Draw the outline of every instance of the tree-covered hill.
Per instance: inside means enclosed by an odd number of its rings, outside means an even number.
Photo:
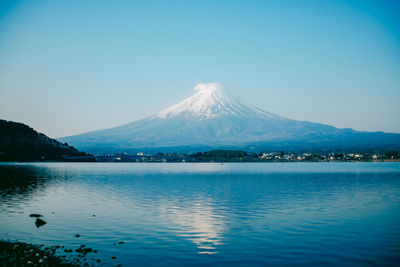
[[[90,155],[79,151],[73,147],[59,142],[46,136],[45,134],[39,133],[30,127],[24,124],[11,121],[0,120],[0,161],[28,161],[49,160],[72,161],[84,161],[92,159]]]
[[[243,162],[241,161],[249,162],[256,161],[258,157],[258,155],[256,154],[248,153],[244,151],[232,150],[210,150],[212,151],[202,152],[198,152],[190,155],[189,157],[193,160],[203,162],[201,161],[207,162],[211,161],[220,162]]]

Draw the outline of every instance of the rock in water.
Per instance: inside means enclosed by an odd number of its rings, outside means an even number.
[[[43,215],[39,214],[31,214],[28,216],[38,218],[40,217],[43,217]]]
[[[46,224],[47,223],[43,220],[39,218],[37,218],[35,222],[36,227],[38,228]]]

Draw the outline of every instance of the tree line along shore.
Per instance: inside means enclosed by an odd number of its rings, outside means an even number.
[[[133,154],[124,153],[106,154],[97,154],[93,155],[80,151],[66,143],[62,143],[43,134],[36,131],[30,127],[24,124],[5,120],[0,120],[0,161],[9,161],[29,162],[42,161],[47,162],[51,161],[66,162],[315,162],[338,161],[400,161],[400,151],[395,150],[377,151],[348,151],[344,152],[336,151],[271,151],[249,152],[241,150],[217,149],[204,152],[182,153],[168,153],[162,152],[146,154],[142,152],[137,152]]]

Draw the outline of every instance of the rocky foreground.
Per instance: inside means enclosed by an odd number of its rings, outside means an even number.
[[[54,255],[56,249],[49,247],[43,247],[22,243],[14,243],[10,242],[0,241],[0,266],[70,266],[81,266],[74,263],[66,262],[62,257],[58,257]]]

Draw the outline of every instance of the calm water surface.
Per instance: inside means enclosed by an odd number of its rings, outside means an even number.
[[[212,164],[82,163],[18,163],[14,164],[0,164],[0,239],[50,245],[62,245],[73,250],[82,244],[98,250],[98,254],[90,253],[86,258],[91,263],[101,258],[101,265],[112,266],[119,264],[126,265],[154,266],[165,265],[197,265],[212,264],[221,266],[232,265],[338,265],[342,266],[367,265],[400,265],[400,163],[272,163]],[[35,226],[31,213],[42,213],[47,224],[39,228]]]

